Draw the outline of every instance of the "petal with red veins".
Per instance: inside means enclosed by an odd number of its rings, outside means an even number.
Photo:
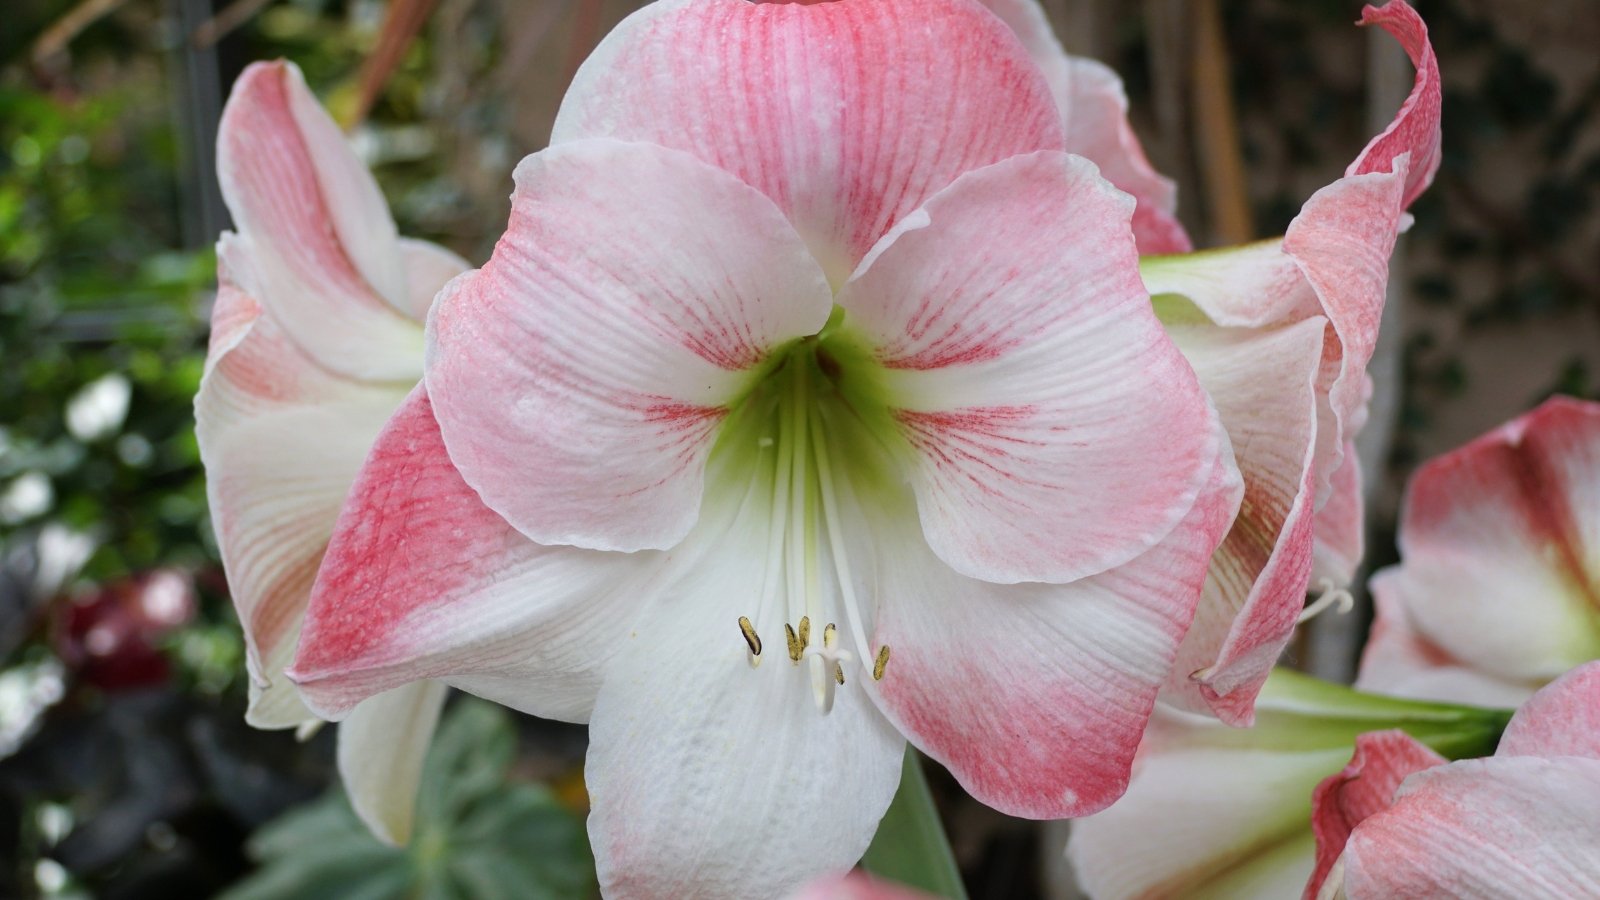
[[[263,310],[253,295],[255,270],[245,244],[227,237],[219,247],[219,288],[210,353],[196,402],[196,433],[206,470],[210,508],[235,607],[244,628],[252,696],[247,718],[258,727],[294,727],[310,716],[280,673],[292,653],[309,590],[343,499],[374,437],[405,391],[341,378],[314,364]]]
[[[1347,175],[1389,171],[1393,160],[1405,153],[1410,157],[1402,203],[1407,208],[1430,185],[1440,166],[1442,84],[1436,58],[1423,19],[1403,0],[1392,0],[1381,7],[1365,6],[1360,25],[1377,24],[1397,39],[1417,69],[1413,88],[1394,119],[1383,133],[1373,139],[1346,171]]]
[[[1130,203],[1081,158],[1048,152],[1018,157],[963,176],[889,233],[839,294],[838,301],[882,368],[883,392],[914,452],[912,480],[924,529],[935,552],[959,573],[992,582],[1070,581],[1123,564],[1158,543],[1185,516],[1208,477],[1219,446],[1215,414],[1190,367],[1155,318],[1138,276],[1136,251],[1126,226]]]
[[[1376,614],[1363,654],[1356,685],[1361,690],[1417,699],[1492,707],[1518,707],[1540,687],[1537,680],[1511,680],[1499,678],[1458,659],[1417,632],[1410,621],[1397,581],[1398,567],[1389,567],[1375,574],[1368,583]]]
[[[874,879],[858,872],[853,872],[843,878],[833,879],[820,879],[809,884],[796,894],[791,895],[790,900],[931,900],[933,896],[890,881]]]
[[[1221,455],[1214,459],[1211,480],[1186,519],[1153,549],[1108,572],[1068,584],[994,584],[963,577],[940,562],[904,511],[880,504],[862,510],[877,553],[872,582],[878,586],[879,605],[874,642],[892,648],[883,680],[875,686],[881,706],[919,748],[947,767],[975,798],[1007,814],[1040,819],[1086,815],[1106,807],[1126,790],[1135,751],[1199,597],[1209,557],[1232,520],[1240,492],[1237,473]]]
[[[574,78],[554,127],[552,144],[594,136],[646,141],[685,150],[759,188],[782,208],[837,282],[892,225],[962,173],[1022,153],[1063,147],[1061,125],[1047,86],[1017,40],[1003,25],[968,0],[878,0],[866,3],[750,3],[743,0],[674,0],[650,5],[626,20],[603,41]]]
[[[1453,657],[1502,681],[1547,681],[1577,664],[1600,656],[1600,581],[1594,575],[1596,510],[1600,501],[1600,405],[1556,397],[1538,409],[1418,469],[1408,489],[1400,529],[1401,565],[1390,575],[1385,589],[1393,591],[1415,632]]]
[[[1176,185],[1153,169],[1127,119],[1128,103],[1120,78],[1110,68],[1094,60],[1069,56],[1062,47],[1037,0],[980,0],[1012,28],[1044,75],[1065,125],[1065,150],[1088,158],[1099,166],[1104,177],[1137,199],[1132,224],[1141,254],[1183,253],[1192,249],[1191,241],[1176,218]]]
[[[773,348],[821,329],[832,308],[832,293],[815,261],[773,202],[736,178],[680,152],[650,145],[593,140],[562,144],[527,158],[518,168],[510,222],[491,259],[480,271],[456,281],[437,299],[429,325],[427,385],[444,439],[462,476],[492,508],[534,541],[604,550],[665,549],[678,543],[697,520],[705,460],[726,409],[754,383]]]
[[[1496,751],[1496,756],[1578,756],[1600,759],[1600,662],[1591,662],[1573,669],[1542,689],[1518,709],[1502,736]]]
[[[338,727],[337,766],[354,811],[376,836],[396,846],[409,842],[423,766],[448,691],[442,683],[427,681],[408,685],[374,696],[359,704]]]
[[[587,720],[605,659],[627,643],[638,596],[658,567],[658,554],[619,554],[535,545],[483,504],[451,464],[425,392],[419,386],[384,428],[352,488],[313,590],[291,676],[314,711],[331,719],[345,718],[364,699],[422,679],[436,678],[531,714],[568,721]]]
[[[1311,822],[1317,843],[1316,867],[1304,890],[1304,900],[1314,900],[1354,829],[1364,820],[1390,806],[1402,781],[1412,773],[1447,763],[1445,758],[1400,730],[1365,733],[1357,738],[1354,754],[1344,769],[1322,781],[1312,794],[1313,812]]]
[[[1164,698],[1186,710],[1212,713],[1233,724],[1249,724],[1256,696],[1291,636],[1303,607],[1312,565],[1317,372],[1324,332],[1324,319],[1316,318],[1278,329],[1223,329],[1206,326],[1174,326],[1169,330],[1215,404],[1229,437],[1245,489],[1239,514],[1213,561],[1193,627],[1186,635]]]
[[[1344,894],[1353,900],[1406,897],[1496,898],[1511,895],[1529,900],[1548,900],[1600,896],[1600,841],[1596,840],[1600,802],[1600,760],[1575,757],[1496,757],[1461,761],[1419,772],[1405,781],[1393,806],[1366,819],[1352,834],[1341,861]]]
[[[1314,529],[1315,533],[1312,584],[1316,585],[1325,580],[1331,588],[1342,588],[1352,583],[1364,554],[1365,530],[1363,483],[1359,462],[1354,445],[1347,440],[1343,452],[1343,460],[1332,476],[1329,495],[1324,505],[1316,512]]]
[[[352,377],[413,383],[420,373],[421,341],[415,323],[404,315],[405,272],[393,222],[378,188],[304,84],[298,70],[286,62],[251,65],[236,83],[221,120],[218,143],[218,176],[225,199],[239,231],[239,239],[257,259],[258,300],[297,345],[320,366]]]

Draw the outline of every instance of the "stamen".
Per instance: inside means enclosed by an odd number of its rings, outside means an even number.
[[[834,676],[838,685],[845,685],[845,675],[842,666],[839,662],[834,662]]]
[[[762,643],[749,618],[741,616],[738,620],[741,633],[747,645],[750,657],[749,662],[752,668],[759,666],[762,648]]]
[[[830,623],[825,626],[823,634],[823,639],[824,647],[828,649],[835,648],[837,641],[837,630],[835,624]]]
[[[798,632],[799,645],[803,648],[810,646],[810,632],[811,626],[809,616],[802,616],[799,621]]]
[[[823,431],[820,412],[812,411],[817,418],[812,427],[813,437],[817,443],[815,451],[824,522],[827,529],[832,559],[847,620],[862,659],[868,656],[865,632],[857,608],[853,578],[844,541],[837,494],[835,490],[829,455],[822,441]]]
[[[881,646],[876,657],[873,669],[873,677],[874,681],[881,681],[885,674],[886,668],[890,658],[890,647],[886,644]]]
[[[798,637],[793,627],[789,623],[784,624],[788,646],[788,650],[789,656],[794,663],[798,663],[801,660],[805,646]]]
[[[1333,606],[1337,606],[1337,614],[1341,615],[1349,613],[1354,608],[1354,597],[1348,590],[1337,587],[1330,578],[1319,579],[1317,587],[1320,592],[1319,598],[1305,608],[1297,619],[1297,625],[1306,623]]]

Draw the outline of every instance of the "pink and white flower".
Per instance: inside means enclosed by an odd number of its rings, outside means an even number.
[[[223,235],[218,247],[219,287],[205,372],[196,402],[197,436],[207,473],[212,517],[234,602],[245,633],[250,684],[249,722],[263,728],[309,727],[317,722],[281,673],[292,656],[311,586],[347,491],[381,427],[422,375],[423,318],[438,287],[468,267],[458,257],[432,244],[400,238],[379,189],[290,63],[253,64],[239,79],[224,113],[217,152],[221,186],[238,231]],[[380,837],[402,843],[408,835],[419,771],[445,693],[442,684],[419,682],[373,698],[353,710],[339,730],[338,763],[354,807]]]
[[[1365,746],[1373,731],[1417,737],[1421,750],[1463,756],[1489,752],[1509,716],[1505,712],[1427,703],[1362,693],[1285,670],[1274,671],[1257,702],[1255,726],[1243,730],[1208,717],[1159,708],[1142,746],[1127,795],[1105,811],[1073,823],[1067,853],[1083,889],[1095,900],[1222,898],[1229,900],[1279,900],[1301,894],[1316,866],[1316,843],[1311,817],[1313,791],[1350,760],[1353,747]]]
[[[1536,693],[1513,717],[1492,757],[1447,763],[1402,735],[1371,735],[1350,768],[1319,788],[1315,813],[1318,835],[1319,871],[1306,890],[1307,898],[1502,897],[1559,900],[1600,895],[1600,661],[1591,662],[1567,673]]]
[[[589,723],[590,831],[608,896],[772,896],[856,862],[895,790],[906,738],[948,767],[976,797],[1011,814],[1056,818],[1099,810],[1122,792],[1139,738],[1195,608],[1210,556],[1237,510],[1239,483],[1208,396],[1154,315],[1139,274],[1130,200],[1067,146],[1051,87],[1006,25],[969,0],[754,4],[737,0],[667,0],[628,18],[585,63],[561,109],[552,146],[518,166],[510,224],[488,264],[445,288],[429,316],[426,378],[383,431],[357,481],[321,568],[291,674],[313,710],[338,719],[372,695],[434,678],[538,715]]]
[[[1408,487],[1399,534],[1402,562],[1375,575],[1371,584],[1378,615],[1363,659],[1359,683],[1371,689],[1421,698],[1516,705],[1540,686],[1578,664],[1600,657],[1600,404],[1558,397],[1456,450],[1429,461],[1417,471]]]
[[[1417,68],[1414,88],[1389,128],[1371,141],[1340,179],[1312,195],[1282,238],[1237,247],[1142,259],[1141,273],[1161,315],[1218,408],[1246,485],[1242,510],[1214,563],[1203,601],[1163,698],[1182,709],[1211,714],[1235,724],[1249,724],[1255,697],[1299,621],[1308,589],[1342,590],[1362,553],[1360,476],[1350,443],[1365,418],[1370,387],[1365,370],[1375,346],[1387,282],[1389,258],[1409,205],[1428,185],[1438,167],[1440,88],[1437,65],[1422,20],[1406,3],[1397,1],[1363,10],[1362,23],[1380,26],[1398,38]]]

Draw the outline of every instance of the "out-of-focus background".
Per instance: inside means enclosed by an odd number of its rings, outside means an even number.
[[[582,827],[582,730],[530,720],[472,700],[455,702],[431,760],[417,839],[404,851],[368,839],[331,785],[331,741],[245,727],[242,646],[210,534],[189,406],[202,368],[217,233],[229,224],[214,181],[211,144],[228,84],[249,61],[284,56],[297,62],[376,172],[405,234],[435,239],[481,262],[504,224],[513,163],[544,144],[564,86],[595,42],[638,3],[616,0],[5,0],[0,8],[0,896],[9,897],[488,897],[586,897],[595,889]],[[1419,0],[1445,75],[1444,166],[1400,248],[1368,448],[1373,563],[1390,561],[1398,490],[1414,465],[1528,408],[1551,392],[1600,395],[1600,17],[1591,0]],[[1138,131],[1157,166],[1180,181],[1183,218],[1202,247],[1278,234],[1313,190],[1337,176],[1405,97],[1412,71],[1387,37],[1353,27],[1358,2],[1045,0],[1069,50],[1102,58],[1125,76]],[[1042,897],[1047,879],[1039,829],[982,808],[935,774],[935,787],[974,898]],[[1365,621],[1359,609],[1296,648],[1296,661],[1335,678],[1348,672]]]

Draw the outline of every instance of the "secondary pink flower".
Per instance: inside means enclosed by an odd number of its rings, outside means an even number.
[[[1307,898],[1500,897],[1559,900],[1600,895],[1600,670],[1599,661],[1572,670],[1535,694],[1512,718],[1493,757],[1444,764],[1407,738],[1372,736],[1355,760],[1364,788],[1342,773],[1318,790],[1316,812],[1320,867],[1306,891]]]
[[[1107,810],[1074,823],[1067,853],[1082,886],[1094,900],[1155,900],[1216,897],[1231,900],[1279,900],[1300,894],[1315,868],[1316,845],[1311,816],[1313,790],[1350,760],[1352,750],[1375,730],[1402,729],[1443,752],[1461,755],[1489,752],[1508,717],[1504,712],[1438,705],[1363,693],[1279,669],[1261,691],[1254,728],[1238,729],[1206,717],[1161,709],[1151,723],[1127,794]]]
[[[519,165],[510,224],[489,263],[444,290],[430,318],[427,378],[377,440],[322,566],[292,674],[313,707],[336,718],[369,695],[433,677],[539,715],[590,723],[590,829],[603,885],[610,896],[776,896],[856,862],[895,790],[905,738],[947,766],[977,798],[1018,816],[1063,817],[1100,809],[1122,792],[1139,738],[1193,611],[1210,556],[1237,507],[1238,484],[1205,393],[1154,315],[1138,273],[1131,200],[1064,148],[1062,120],[1047,83],[1006,26],[969,0],[756,4],[733,0],[680,0],[648,6],[601,43],[565,99],[551,147]]]
[[[1179,656],[1165,699],[1186,710],[1211,713],[1235,724],[1249,724],[1254,698],[1293,632],[1309,587],[1343,588],[1361,554],[1361,483],[1350,441],[1364,420],[1370,387],[1365,370],[1374,348],[1387,285],[1389,257],[1408,205],[1430,182],[1438,164],[1440,90],[1437,66],[1421,18],[1399,0],[1378,8],[1366,7],[1362,19],[1395,35],[1418,69],[1412,93],[1386,131],[1373,140],[1339,180],[1312,195],[1282,238],[1238,247],[1143,259],[1140,269],[1161,315],[1218,408],[1246,485],[1243,508],[1213,567],[1203,602]]]
[[[290,63],[254,64],[239,79],[224,113],[217,150],[221,186],[238,231],[223,235],[218,247],[219,285],[205,374],[196,401],[197,430],[213,520],[236,609],[245,632],[250,683],[249,722],[263,728],[301,727],[317,721],[281,674],[292,654],[315,574],[347,491],[381,426],[422,375],[423,317],[437,289],[467,265],[435,245],[399,238],[379,189]],[[339,767],[355,808],[380,836],[395,842],[407,838],[417,779],[444,693],[442,685],[422,683],[367,701],[339,729]]]
[[[1582,662],[1600,657],[1600,404],[1558,397],[1456,450],[1429,461],[1418,470],[1408,487],[1399,534],[1402,563],[1376,574],[1371,585],[1379,614],[1362,663],[1360,683],[1376,690],[1426,698],[1513,705],[1556,676]]]

